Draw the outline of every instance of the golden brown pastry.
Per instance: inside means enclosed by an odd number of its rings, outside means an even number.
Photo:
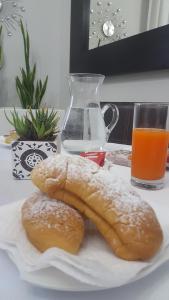
[[[41,162],[32,172],[32,180],[39,189],[53,198],[59,199],[73,206],[94,222],[100,232],[109,244],[116,255],[124,259],[131,260],[143,260],[151,258],[160,248],[163,238],[161,227],[152,208],[147,203],[143,201],[137,193],[132,190],[128,184],[111,172],[105,170],[93,162],[79,156],[56,155]]]
[[[34,194],[29,198],[25,202],[22,207],[22,224],[25,229],[27,236],[30,241],[39,251],[43,252],[49,248],[54,247],[58,247],[64,250],[73,254],[77,253],[79,249],[83,239],[84,233],[84,222],[82,216],[74,209],[64,203],[60,201],[50,199],[45,195],[40,192]]]

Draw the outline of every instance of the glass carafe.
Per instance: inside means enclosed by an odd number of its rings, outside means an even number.
[[[103,147],[107,141],[111,132],[116,124],[118,120],[118,108],[114,105],[108,105],[104,106],[103,113],[100,107],[99,98],[99,91],[104,79],[104,75],[94,74],[70,74],[69,81],[71,98],[70,96],[70,104],[66,112],[61,133],[61,149],[71,154],[78,154],[82,152],[97,151],[101,151]],[[110,123],[107,127],[105,126],[104,117],[105,112],[110,108],[112,111],[112,119]]]

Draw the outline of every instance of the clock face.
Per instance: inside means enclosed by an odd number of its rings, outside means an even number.
[[[106,37],[110,37],[114,35],[115,29],[115,28],[111,20],[107,21],[103,24],[103,32]]]
[[[91,0],[90,5],[90,18],[89,41],[89,49],[92,49],[100,46],[117,41],[126,37],[127,37],[127,22],[122,14],[122,10],[119,7],[115,6],[114,2],[107,1],[103,0],[104,1]]]

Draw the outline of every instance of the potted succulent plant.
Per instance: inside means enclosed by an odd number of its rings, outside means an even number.
[[[48,81],[48,77],[47,75],[43,83],[41,80],[36,80],[36,64],[30,65],[30,39],[28,31],[25,29],[21,19],[20,24],[20,26],[23,40],[24,48],[25,69],[21,67],[21,77],[17,76],[16,79],[16,89],[22,108],[26,109],[29,108],[36,109],[40,107],[44,95],[46,91]]]
[[[59,120],[59,116],[57,112],[53,110],[49,110],[48,108],[40,108],[33,111],[31,109],[26,111],[23,116],[19,116],[17,111],[14,109],[11,113],[10,117],[5,113],[7,119],[14,128],[18,137],[18,139],[12,143],[12,147],[13,175],[16,179],[30,179],[30,173],[35,166],[42,160],[54,154],[58,151],[57,136],[59,131],[58,124]]]

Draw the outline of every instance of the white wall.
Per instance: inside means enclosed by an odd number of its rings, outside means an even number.
[[[69,70],[69,48],[70,40],[69,42],[70,30],[70,0],[51,0],[47,1],[41,0],[23,0],[22,2],[26,9],[24,15],[24,19],[27,23],[29,33],[31,40],[31,52],[34,62],[37,62],[37,66],[40,78],[45,78],[47,73],[49,76],[48,88],[46,96],[44,100],[50,105],[61,108],[63,108],[68,100],[68,92],[67,77]],[[0,106],[8,106],[19,105],[15,89],[15,76],[20,73],[19,68],[24,63],[23,56],[23,45],[20,30],[16,31],[11,38],[4,35],[5,66],[3,68],[0,72]]]
[[[103,86],[101,93],[101,98],[104,101],[129,101],[133,102],[138,101],[149,102],[153,101],[158,102],[169,102],[169,70],[163,70],[165,71],[160,71],[141,73],[127,75],[123,75],[111,77],[107,78]]]
[[[70,25],[70,0],[24,0],[24,6],[26,7],[25,20],[26,18],[31,40],[31,51],[33,58],[37,63],[38,70],[41,78],[44,78],[47,73],[49,76],[49,83],[46,98],[47,104],[59,108],[64,108],[69,102],[69,96],[67,78],[69,70],[69,47]],[[169,101],[169,71],[162,71],[160,72],[151,72],[111,77],[105,80],[101,93],[101,97],[102,101]],[[5,66],[0,72],[0,106],[8,106],[19,105],[16,94],[14,78],[19,72],[19,67],[23,65],[23,44],[19,30],[10,38],[4,36]]]

